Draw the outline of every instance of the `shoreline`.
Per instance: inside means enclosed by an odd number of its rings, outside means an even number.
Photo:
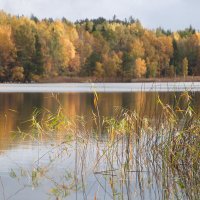
[[[134,79],[120,78],[105,78],[87,77],[73,77],[57,76],[59,77],[49,78],[43,78],[40,80],[38,80],[38,83],[139,83],[160,82],[183,82],[200,82],[200,76],[190,76],[183,78],[185,77],[167,78],[138,78]]]
[[[0,84],[40,84],[45,83],[49,84],[60,83],[164,83],[173,82],[171,83],[183,82],[187,83],[188,82],[200,82],[200,76],[190,76],[183,78],[185,77],[167,78],[137,78],[133,79],[121,78],[106,78],[86,77],[76,77],[60,76],[56,76],[58,77],[44,78],[44,77],[40,79],[33,81],[35,80],[28,82],[0,82]]]

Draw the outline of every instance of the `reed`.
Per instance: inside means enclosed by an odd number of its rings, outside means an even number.
[[[59,159],[66,149],[66,159],[69,159],[69,148],[73,152],[75,165],[71,170],[66,169],[68,179],[59,182],[49,178],[48,173],[47,166],[41,166],[39,162],[35,166],[34,171],[27,174],[32,174],[33,185],[38,187],[38,179],[44,178],[48,178],[54,185],[50,193],[57,198],[62,199],[74,192],[78,194],[81,190],[83,199],[88,199],[87,177],[93,175],[98,185],[104,193],[104,197],[112,199],[149,199],[150,196],[153,199],[198,199],[200,195],[200,135],[200,116],[193,111],[192,104],[192,99],[188,93],[184,93],[177,98],[175,96],[175,104],[172,106],[165,104],[158,98],[158,104],[163,108],[160,114],[159,121],[155,122],[155,119],[148,118],[139,113],[124,109],[118,109],[114,117],[105,117],[100,115],[100,111],[98,107],[98,94],[94,93],[93,125],[88,131],[87,123],[83,117],[78,117],[73,121],[67,118],[64,113],[62,107],[59,107],[58,112],[54,114],[47,110],[41,111],[35,110],[29,123],[31,123],[31,131],[25,135],[21,133],[23,137],[28,135],[37,140],[40,140],[45,137],[51,137],[61,133],[62,136],[61,143],[52,148],[60,150],[54,155],[51,153],[51,163]],[[98,199],[98,191],[93,190],[94,199]],[[181,105],[182,100],[185,102],[183,108]],[[46,154],[37,159],[41,160]],[[12,170],[12,174],[17,175]]]

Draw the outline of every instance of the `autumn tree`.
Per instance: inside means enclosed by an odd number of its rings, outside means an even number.
[[[85,75],[84,69],[85,67],[88,63],[89,58],[91,55],[93,51],[94,37],[89,32],[85,31],[84,30],[82,27],[77,27],[78,37],[78,39],[76,43],[76,49],[78,56],[79,54],[80,63],[80,67],[83,75],[84,73]]]
[[[105,72],[103,66],[103,64],[99,62],[96,62],[94,74],[95,77],[104,77]]]
[[[133,77],[172,77],[181,75],[185,76],[190,75],[200,75],[200,32],[191,27],[181,31],[173,32],[159,28],[155,30],[149,30],[143,27],[139,21],[132,18],[129,20],[120,20],[115,17],[111,20],[107,20],[103,18],[88,20],[90,19],[81,20],[73,23],[64,18],[61,20],[55,20],[51,18],[39,20],[35,15],[29,18],[22,16],[12,16],[0,10],[0,81],[29,81],[34,80],[38,81],[43,76],[51,77],[56,76],[86,76],[107,77],[131,79]]]
[[[170,59],[172,58],[173,54],[173,47],[172,38],[169,36],[164,36],[164,35],[157,38],[156,47],[157,53],[159,57],[158,62],[159,70],[158,72],[159,76],[167,76],[167,69],[169,68],[170,64]]]
[[[0,26],[0,79],[4,80],[5,78],[9,79],[9,69],[10,71],[13,66],[14,68],[16,56],[16,49],[14,43],[12,39],[11,31],[11,27],[7,26]]]
[[[135,62],[134,71],[134,77],[139,78],[140,78],[146,74],[146,64],[145,60],[141,59],[142,58],[137,58]]]
[[[158,64],[157,61],[150,61],[148,57],[146,59],[146,64],[147,70],[146,74],[148,78],[150,77],[154,77],[155,78],[156,77]]]
[[[146,30],[145,31],[143,35],[142,34],[141,40],[142,40],[145,51],[145,53],[144,57],[146,58],[147,74],[148,77],[155,77],[159,76],[160,67],[159,64],[159,55],[157,47],[157,38],[154,32]]]
[[[75,57],[70,60],[68,70],[69,68],[69,73],[71,73],[71,75],[75,75],[79,74],[79,73],[81,69],[80,61],[80,57],[79,54],[76,53]]]
[[[138,38],[134,40],[131,44],[130,49],[131,47],[130,52],[130,54],[135,58],[143,58],[145,53],[145,48],[144,50],[143,42],[139,39]]]
[[[117,77],[120,72],[121,72],[121,66],[122,60],[120,58],[115,52],[111,52],[110,54],[103,55],[103,64],[105,72],[105,75],[108,77]]]
[[[38,23],[37,24],[37,34],[39,39],[40,51],[39,55],[43,55],[42,61],[43,63],[43,70],[45,74],[45,75],[49,76],[48,75],[52,74],[53,68],[52,60],[51,55],[50,49],[51,43],[51,33],[49,29],[49,26],[46,21],[42,21]]]
[[[69,65],[70,60],[74,58],[75,56],[75,48],[73,44],[70,40],[66,33],[66,31],[64,25],[59,21],[57,21],[53,23],[49,26],[51,37],[50,48],[50,52],[51,60],[53,68],[57,68],[59,73],[65,70]]]
[[[35,22],[33,22],[25,18],[21,18],[15,26],[14,28],[13,26],[14,32],[14,38],[17,50],[17,60],[20,65],[23,66],[26,80],[31,80],[31,78],[32,74],[37,73],[38,66],[34,63],[34,59],[36,52],[36,29]]]
[[[105,55],[107,55],[109,54],[110,49],[108,44],[101,34],[97,32],[93,34],[93,36],[94,42],[92,46],[92,52],[90,56],[87,59],[85,66],[83,68],[84,73],[82,74],[90,76],[93,75],[95,68],[96,62],[102,62],[103,64],[103,59],[106,61],[106,56],[105,57],[105,59],[103,58],[104,56]]]

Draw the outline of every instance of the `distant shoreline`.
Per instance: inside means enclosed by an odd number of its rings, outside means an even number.
[[[44,78],[38,81],[38,83],[137,83],[160,82],[200,82],[200,76],[190,76],[183,78],[185,77],[167,78],[143,78],[137,79],[117,78],[105,78],[87,77],[73,77],[57,76],[59,77],[48,78]]]

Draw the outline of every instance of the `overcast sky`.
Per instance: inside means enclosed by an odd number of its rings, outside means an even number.
[[[30,16],[32,13],[40,18],[50,17],[55,18],[60,18],[65,17],[69,20],[74,21],[78,19],[92,18],[103,17],[111,19],[114,14],[120,19],[129,18],[130,15],[140,20],[144,26],[148,28],[155,28],[160,26],[166,29],[176,30],[185,28],[191,25],[197,29],[200,29],[200,0],[0,0],[0,8],[9,13]]]

